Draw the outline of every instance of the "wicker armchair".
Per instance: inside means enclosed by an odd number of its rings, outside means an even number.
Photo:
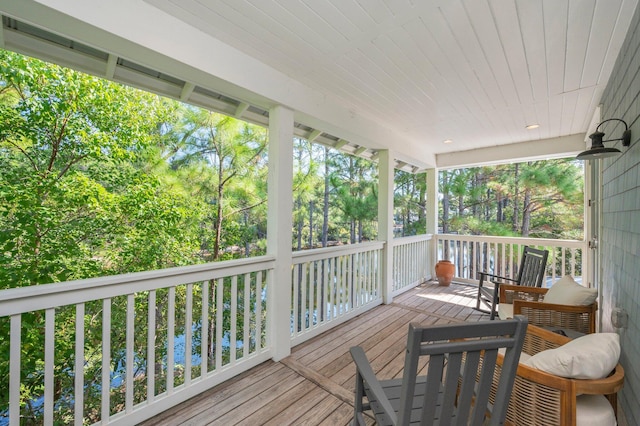
[[[577,411],[577,396],[582,395],[604,395],[612,406],[614,415],[617,415],[617,392],[622,388],[624,379],[624,370],[619,363],[609,376],[603,379],[592,380],[584,379],[570,379],[557,376],[520,364],[517,370],[515,382],[507,411],[506,424],[521,426],[536,425],[576,425]],[[547,349],[553,349],[566,343],[572,339],[529,324],[523,348],[523,353],[533,355]],[[502,356],[498,355],[498,365],[502,362]]]
[[[571,330],[581,333],[595,333],[597,302],[587,305],[566,305],[546,303],[542,300],[549,289],[545,288],[527,287],[503,284],[500,288],[500,299],[499,314],[501,318],[516,315],[522,315],[528,318],[529,324],[544,327]],[[510,310],[503,316],[501,311]],[[512,304],[512,313],[509,308],[504,309]]]

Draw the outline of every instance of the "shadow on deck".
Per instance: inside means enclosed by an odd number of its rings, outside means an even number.
[[[293,348],[290,356],[279,362],[266,362],[179,405],[147,421],[144,425],[290,425],[348,425],[353,417],[353,392],[355,380],[355,369],[348,349],[356,344],[363,347],[377,375],[384,378],[401,378],[408,323],[431,324],[483,320],[489,317],[474,310],[477,287],[453,283],[448,287],[441,287],[435,282],[427,282],[395,298],[392,304],[379,306],[337,327]],[[368,424],[374,424],[373,419],[367,418]]]

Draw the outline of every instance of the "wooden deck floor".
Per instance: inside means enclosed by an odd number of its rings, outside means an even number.
[[[481,320],[489,317],[474,310],[477,287],[455,284],[442,288],[432,281],[395,298],[393,304],[380,306],[292,349],[292,355],[280,362],[266,362],[147,421],[145,425],[348,425],[353,417],[353,396],[355,369],[348,349],[356,344],[363,347],[377,375],[382,378],[401,377],[407,329],[410,322],[429,324]],[[369,424],[374,424],[373,419],[368,419]]]

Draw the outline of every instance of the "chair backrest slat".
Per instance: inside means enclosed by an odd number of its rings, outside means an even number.
[[[490,424],[502,424],[506,411],[526,330],[526,318],[519,316],[513,319],[499,322],[493,321],[437,326],[421,327],[412,323],[409,327],[405,365],[398,417],[398,425],[408,425],[412,421],[420,420],[421,424],[455,425],[482,425],[486,414],[490,412]],[[416,382],[419,358],[425,355],[429,356],[424,394],[419,397],[422,403],[420,418],[411,419],[411,415],[416,399]],[[497,395],[493,404],[488,403],[496,365],[498,348],[505,348],[505,357],[498,382]]]
[[[546,273],[546,266],[549,252],[546,250],[541,250],[526,246],[524,249],[523,256],[517,278],[517,283],[524,286],[541,287],[543,281]]]

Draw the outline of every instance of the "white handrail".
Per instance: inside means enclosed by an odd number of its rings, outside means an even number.
[[[531,246],[548,250],[549,254],[547,265],[547,285],[564,275],[570,274],[577,278],[582,277],[583,263],[587,259],[582,255],[586,253],[588,247],[586,241],[551,239],[543,239],[516,237],[473,236],[468,235],[439,234],[435,235],[437,250],[437,258],[450,260],[455,264],[455,270],[454,279],[465,282],[478,282],[477,273],[481,271],[486,271],[510,278],[515,278],[522,253],[525,246]]]
[[[253,258],[227,261],[180,267],[87,279],[25,287],[4,290],[0,291],[0,316],[8,316],[25,312],[51,308],[102,299],[115,297],[121,295],[201,281],[242,274],[254,271],[272,269],[274,264],[274,259],[271,255]]]

